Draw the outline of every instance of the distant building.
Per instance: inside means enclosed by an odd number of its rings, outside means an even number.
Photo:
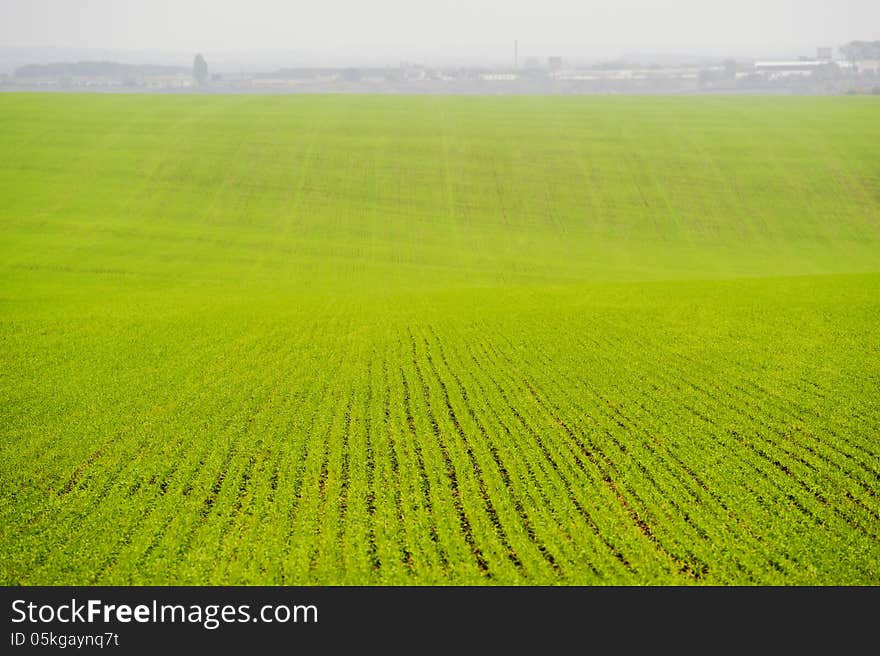
[[[851,62],[837,61],[799,59],[801,60],[775,61],[761,61],[755,62],[755,72],[770,80],[786,78],[807,77],[813,75],[827,75],[829,70],[846,72],[854,70]]]
[[[826,65],[827,61],[811,60],[787,60],[783,61],[759,61],[755,62],[755,68],[756,72],[761,73],[773,78],[780,77],[803,76],[809,75],[814,71]]]
[[[552,56],[548,58],[548,67],[551,72],[560,72],[563,68],[563,61],[562,57],[556,56]]]
[[[138,78],[136,86],[141,86],[150,89],[182,89],[191,87],[195,85],[194,81],[190,74],[173,74],[171,75],[144,75]]]
[[[297,82],[288,78],[270,77],[260,77],[251,79],[250,84],[255,88],[267,89],[276,88],[291,88],[296,86]]]
[[[524,68],[532,70],[539,69],[541,68],[540,60],[536,57],[527,57],[524,64]]]

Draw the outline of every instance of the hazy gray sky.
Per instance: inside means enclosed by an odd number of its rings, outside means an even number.
[[[837,46],[851,39],[880,39],[880,0],[664,0],[652,2],[629,0],[321,0],[316,2],[265,0],[0,0],[0,47],[50,46],[129,50],[243,52],[257,50],[287,50],[327,55],[337,52],[392,53],[400,58],[410,55],[445,57],[460,55],[494,56],[506,53],[507,45],[515,38],[520,39],[522,55],[549,53],[594,55],[636,50],[662,52],[773,52],[824,45]]]

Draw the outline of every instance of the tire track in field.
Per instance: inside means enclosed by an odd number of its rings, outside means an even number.
[[[325,524],[323,518],[327,508],[327,488],[330,468],[331,442],[335,425],[346,393],[345,384],[329,375],[323,395],[311,400],[316,410],[307,438],[303,442],[302,458],[296,463],[294,488],[296,493],[290,510],[286,552],[289,557],[285,565],[293,558],[296,568],[290,573],[298,577],[297,583],[308,580],[318,568],[322,552]],[[350,364],[350,350],[343,344],[331,343],[333,352],[339,356],[336,368],[320,367],[329,374],[346,369]],[[337,325],[340,333],[345,335],[348,324],[344,322]],[[307,484],[311,487],[305,493],[303,487]],[[310,469],[309,464],[314,464],[317,471]],[[287,575],[286,570],[282,575],[282,581]],[[293,535],[298,532],[297,539]]]
[[[412,364],[422,390],[427,411],[427,417],[444,462],[446,475],[449,481],[448,485],[452,495],[453,504],[463,536],[473,556],[479,571],[484,575],[492,577],[485,556],[476,541],[471,523],[467,516],[462,500],[458,480],[458,475],[449,453],[446,443],[442,437],[440,429],[430,403],[430,391],[418,364],[415,340],[410,332],[410,340]]]
[[[824,495],[819,490],[814,488],[777,457],[752,443],[752,441],[737,433],[733,436],[743,445],[774,466],[792,480],[805,492],[813,496],[820,504],[828,509],[852,529],[871,537],[876,541],[880,542],[880,534],[873,532],[846,513],[836,504],[832,505]],[[820,526],[824,526],[825,520],[808,510],[793,494],[789,493],[788,498],[801,512],[809,516]],[[767,443],[788,455],[794,460],[821,475],[819,470],[800,458],[793,456],[785,450],[772,442]],[[876,519],[876,514],[866,508]]]
[[[366,378],[367,384],[363,407],[364,423],[366,488],[364,501],[366,509],[368,525],[367,533],[368,537],[367,554],[372,569],[377,572],[381,567],[376,540],[376,523],[375,460],[373,442],[371,414],[373,403],[373,358],[368,356]]]
[[[161,499],[165,496],[184,460],[180,456],[187,442],[187,435],[181,432],[173,448],[173,457],[169,459],[172,466],[160,478],[154,473],[147,482],[151,486],[158,484],[158,493],[153,496],[143,508],[137,520],[132,522],[101,567],[102,575],[115,566],[125,547],[131,544],[135,533],[143,528],[146,521],[157,509]],[[170,525],[177,515],[169,513],[158,529],[153,531],[153,536],[144,551],[136,560],[135,571],[141,571],[144,564],[161,540]],[[181,494],[188,495],[192,488],[192,482],[199,470],[191,470],[189,478],[184,481]],[[230,427],[236,415],[232,414],[222,423],[221,433]],[[223,388],[224,378],[217,376],[212,389]],[[187,403],[181,398],[177,404],[177,411]],[[141,446],[144,446],[148,438],[141,440]],[[141,488],[139,483],[136,487]]]
[[[419,477],[423,500],[423,507],[429,519],[428,527],[430,538],[436,547],[442,570],[448,572],[449,562],[448,556],[440,540],[432,501],[430,480],[428,476],[423,454],[411,408],[411,398],[409,385],[402,367],[399,370],[404,393],[403,399],[406,422],[413,447],[419,472]]]
[[[268,453],[260,438],[251,448],[251,452],[247,457],[247,461],[239,476],[231,509],[221,532],[224,548],[227,542],[231,541],[231,548],[228,552],[224,549],[225,560],[223,564],[227,566],[224,576],[227,581],[233,574],[229,574],[228,567],[229,563],[236,563],[240,560],[239,555],[244,547],[235,530],[236,526],[241,526],[242,520],[241,514],[253,514],[252,508],[255,506],[257,490],[253,490],[253,482],[259,480],[260,474],[265,472],[268,459]],[[250,502],[245,506],[245,501],[250,493]],[[257,465],[259,454],[259,468]]]
[[[153,514],[157,507],[160,499],[164,496],[182,465],[191,461],[181,456],[185,445],[194,443],[186,434],[180,433],[173,449],[172,456],[164,459],[163,462],[171,462],[171,468],[162,477],[159,488],[161,493],[151,500],[140,519],[133,524],[131,534],[143,527],[145,520]],[[168,513],[160,526],[152,532],[152,537],[143,552],[138,556],[134,566],[135,571],[143,571],[152,554],[158,546],[173,521],[180,518],[179,510],[175,505],[174,512]],[[188,497],[193,489],[193,482],[202,471],[205,461],[204,453],[212,451],[208,443],[199,461],[199,466],[190,467],[188,477],[181,481],[179,494],[183,497]],[[213,380],[213,386],[207,390],[203,390],[202,398],[213,398],[213,390],[226,388],[230,383],[222,376],[215,376]],[[221,435],[229,428],[244,406],[240,404],[233,409],[217,432]],[[177,405],[186,405],[189,409],[195,405],[194,401],[181,400]],[[194,525],[186,537],[187,545],[192,538],[192,533],[196,530]],[[184,552],[179,545],[173,545],[178,556]],[[260,348],[258,344],[250,343],[251,350]],[[202,379],[192,378],[190,382],[194,385]],[[107,564],[108,568],[115,564],[115,560]],[[191,448],[185,453],[192,453]]]
[[[681,389],[678,383],[684,381],[701,394],[711,404],[720,405],[719,397],[726,396],[735,399],[729,392],[724,392],[719,389],[716,394],[695,382],[682,377],[673,378],[668,375],[655,373],[655,377],[659,376],[661,380],[665,378],[665,384],[677,389]],[[722,406],[735,415],[744,416],[750,421],[784,437],[786,435],[773,425],[759,419],[729,402]],[[693,414],[708,424],[717,426],[711,418],[691,406],[685,404],[686,408]],[[779,447],[775,443],[769,440],[764,440],[769,444]],[[634,353],[629,354],[634,357]]]
[[[805,491],[812,496],[822,505],[828,508],[851,528],[876,538],[878,536],[859,524],[838,506],[832,504],[818,491],[801,478],[793,473],[789,467],[776,457],[772,456],[749,440],[737,439],[740,444],[754,453],[793,480]],[[684,381],[711,403],[720,404],[720,398],[726,398],[725,407],[735,415],[746,418],[751,424],[759,426],[784,439],[789,435],[749,410],[749,404],[745,404],[745,409],[734,403],[740,399],[729,391],[717,389],[715,394],[699,383],[684,377],[680,377],[675,380]],[[776,441],[762,438],[769,448],[781,451],[794,461],[800,463],[821,477],[822,473],[816,466],[782,446]],[[789,500],[803,513],[810,517],[813,522],[823,521],[806,508],[803,503],[789,495]],[[684,405],[709,425],[720,428],[714,419],[690,406]],[[860,480],[847,473],[846,477],[871,493],[874,492]],[[825,458],[819,458],[829,466],[841,467],[835,461]],[[872,511],[862,504],[864,508],[873,515]],[[777,486],[780,491],[786,491],[781,487]]]
[[[866,414],[853,408],[847,408],[847,416],[860,422],[868,432],[868,436],[864,436],[847,433],[839,433],[836,429],[852,429],[851,425],[836,418],[823,414],[816,408],[805,404],[800,400],[800,396],[794,397],[784,396],[774,389],[759,384],[749,373],[742,362],[732,359],[727,355],[722,353],[717,357],[730,371],[739,371],[744,393],[749,386],[756,389],[758,393],[746,392],[753,398],[774,398],[781,413],[792,407],[821,421],[828,432],[840,440],[840,445],[834,444],[835,448],[846,445],[863,455],[873,459],[880,457],[880,452],[871,448],[877,446],[871,442],[870,435],[880,429],[880,423],[875,416]],[[783,381],[787,389],[792,388],[801,393],[805,392],[824,402],[829,399],[828,393],[814,391],[823,389],[814,381],[802,377],[794,380],[790,378]],[[864,389],[876,386],[876,382],[870,379],[863,381],[851,377],[853,372],[848,372],[848,381],[852,389]],[[676,356],[700,366],[701,362],[692,359],[688,354],[671,351]]]
[[[608,550],[621,566],[630,572],[635,573],[634,567],[623,553],[602,531],[587,509],[577,498],[572,483],[565,474],[536,429],[529,423],[511,402],[503,387],[489,372],[489,368],[483,367],[471,352],[472,358],[477,366],[483,370],[492,382],[508,410],[517,420],[530,436],[545,460],[550,466],[566,491],[568,499],[590,530]],[[596,576],[601,576],[591,563],[590,567]],[[589,480],[589,475],[585,474]]]
[[[868,459],[875,461],[880,457],[880,453],[870,450],[870,442],[864,444],[853,442],[853,435],[848,435],[837,432],[832,425],[839,423],[822,414],[815,408],[805,405],[801,401],[785,396],[774,390],[758,383],[748,372],[741,361],[735,360],[724,354],[716,355],[717,360],[723,363],[725,372],[739,371],[741,383],[734,382],[730,385],[741,394],[753,400],[754,404],[759,408],[762,400],[770,400],[781,417],[792,417],[802,422],[802,415],[809,415],[821,422],[825,431],[837,440],[831,443],[823,445],[865,470],[876,481],[880,476],[880,472],[868,467],[866,462],[843,449],[844,444]],[[652,348],[659,348],[678,359],[688,363],[690,369],[705,371],[709,368],[704,362],[665,344],[652,344]],[[816,444],[822,444],[817,436],[804,432],[805,437],[810,437]],[[878,427],[868,418],[863,416],[864,421],[872,428]],[[813,386],[818,388],[818,384],[804,380]],[[792,408],[798,409],[797,415],[791,412]],[[646,340],[642,338],[640,343],[647,344]],[[749,387],[754,388],[757,392],[752,392]],[[805,389],[802,385],[797,389]],[[819,397],[825,399],[825,394]]]
[[[312,391],[313,387],[302,391],[297,396],[298,404],[288,400],[278,414],[286,419],[277,432],[278,437],[288,437],[305,408],[308,397],[307,391]],[[266,511],[274,505],[278,493],[280,472],[283,450],[275,448],[272,469],[272,473],[269,477],[269,489],[266,500]],[[322,378],[312,380],[317,390],[316,399],[325,399],[330,384],[326,375]],[[308,414],[306,435],[309,435],[319,410],[319,404],[311,403],[312,412]],[[308,446],[308,438],[303,438],[300,450],[295,460],[298,464],[304,462]],[[299,494],[297,490],[291,507],[295,507]],[[335,369],[332,365],[322,370]],[[310,336],[306,341],[311,341],[314,336]],[[288,521],[288,527],[293,521]],[[295,372],[290,372],[292,377]]]
[[[316,533],[311,544],[308,569],[311,572],[315,572],[318,568],[322,552],[320,539],[323,535],[323,531],[327,530],[324,519],[326,513],[328,502],[327,487],[330,470],[330,461],[333,433],[334,420],[337,415],[333,413],[323,433],[323,452],[317,482],[318,501],[315,511],[315,525]],[[354,393],[353,388],[350,388],[348,401],[343,412],[343,418],[350,415],[352,398]],[[347,451],[347,435],[344,439],[344,447]]]
[[[690,479],[713,499],[727,516],[753,538],[762,541],[741,518],[737,516],[717,493],[713,492],[701,478],[671,450],[659,441],[652,433],[641,426],[635,424],[616,406],[578,378],[573,378],[559,369],[554,369],[556,378],[566,378],[566,387],[582,387],[600,402],[598,407],[606,406],[612,410],[608,417],[621,428],[644,434],[656,448],[660,448],[666,457],[658,456],[653,448],[645,444],[641,445],[663,464],[665,462],[673,465],[669,472],[682,488],[682,490],[696,502],[702,504],[698,494],[689,484]],[[668,495],[664,494],[664,498],[668,500],[684,521],[691,526],[703,540],[708,539],[707,529],[691,519],[690,514]],[[602,428],[603,432],[623,454],[634,461],[635,465],[649,480],[653,481],[640,459],[627,455],[629,449],[606,428]],[[666,422],[654,415],[654,411],[637,402],[646,415],[654,417],[661,425]],[[594,342],[590,352],[596,354],[604,352],[603,345]],[[552,366],[552,359],[545,353],[544,358],[548,366]],[[616,389],[625,397],[631,396],[615,384]],[[746,565],[738,560],[737,564],[742,572]],[[683,476],[674,470],[679,467],[687,476]],[[569,402],[584,410],[580,405],[569,398]],[[654,480],[653,484],[660,491],[660,485]],[[511,349],[516,347],[508,340]],[[627,361],[635,361],[630,358],[622,358]],[[619,353],[620,349],[615,349],[614,353]]]
[[[345,550],[345,530],[348,511],[348,499],[350,484],[350,455],[349,451],[350,443],[350,434],[352,422],[352,412],[355,394],[355,386],[351,385],[349,397],[344,414],[341,444],[340,491],[338,501],[338,528],[336,537],[338,566],[340,572],[344,572],[342,555]]]
[[[290,412],[282,412],[281,415],[287,417],[287,421],[281,433],[286,435],[296,422],[299,408],[304,408],[309,397],[306,391],[292,397],[283,407],[290,408]],[[293,518],[300,495],[304,472],[300,470],[296,470],[300,477],[294,483],[294,494],[288,513],[288,529],[285,553],[289,548],[292,537]],[[321,408],[320,404],[312,405],[314,409],[307,429],[306,435],[302,441],[299,462],[304,464],[315,421]],[[192,493],[193,486],[192,482],[203,470],[205,463],[204,455],[198,462],[193,466],[187,483],[182,492],[185,497]],[[190,527],[184,540],[184,550],[188,550],[195,533],[201,525],[207,521],[207,516],[200,519]],[[263,410],[253,411],[251,420],[265,413],[265,409],[273,407],[271,401],[276,392],[269,392],[266,402],[262,404]],[[270,488],[269,495],[274,501],[274,496],[277,492],[278,478],[277,465],[274,473],[270,480]],[[325,376],[323,380],[323,390],[319,397],[324,399],[329,386],[329,379]],[[234,420],[236,415],[234,413],[225,423],[223,428],[217,431],[218,435],[223,433]],[[158,542],[158,538],[149,546],[149,551],[153,550]],[[276,449],[276,464],[281,456],[281,450]],[[319,385],[322,379],[317,379],[314,384]],[[265,505],[265,513],[269,511],[269,506]],[[296,339],[294,343],[300,343],[302,339]],[[283,569],[280,575],[283,581],[284,575]],[[293,372],[284,378],[292,376]],[[184,552],[178,548],[178,553]],[[208,452],[212,451],[209,445]],[[222,385],[227,383],[219,381]],[[300,402],[296,406],[295,401]]]
[[[571,496],[571,500],[581,514],[586,512],[573,493],[572,483],[564,473],[556,458],[554,458],[539,432],[510,399],[504,385],[487,373],[495,386],[498,393],[511,413],[533,438],[543,456],[551,465],[556,474],[560,476]],[[584,469],[583,465],[568,448],[565,452],[559,452],[557,457],[562,457],[574,465],[579,472],[588,480],[593,481],[598,480]],[[492,346],[484,342],[481,344],[484,356],[492,361],[491,369],[498,371],[504,370],[497,365],[497,360],[503,356]],[[623,559],[623,555],[609,543],[594,520],[585,518],[598,537],[602,539],[619,560]],[[490,368],[483,365],[472,353],[472,358],[477,366],[488,372]]]
[[[392,478],[392,492],[398,524],[396,532],[398,536],[398,546],[401,556],[401,561],[412,575],[414,562],[413,555],[407,545],[405,528],[406,524],[403,510],[402,487],[400,472],[397,440],[393,440],[391,428],[391,389],[387,363],[387,357],[383,357],[382,366],[382,371],[384,387],[383,406],[383,421],[385,433],[388,437],[389,445],[388,455]]]
[[[308,455],[313,446],[313,438],[316,432],[318,418],[326,408],[325,404],[330,397],[331,381],[330,377],[326,377],[319,393],[310,405],[312,411],[308,420],[299,451],[295,460],[294,477],[292,482],[291,497],[288,507],[287,514],[284,554],[289,554],[293,545],[296,522],[301,507],[302,495],[306,477],[306,467]],[[285,584],[288,573],[282,567],[281,576],[281,583]],[[340,358],[338,366],[343,362],[345,358]],[[301,572],[293,572],[295,576]],[[324,370],[331,370],[330,366]]]
[[[749,466],[770,485],[779,491],[785,494],[790,494],[788,490],[780,486],[771,479],[765,471],[752,462],[749,462]],[[689,405],[683,404],[688,413],[698,417],[705,423],[709,423],[708,416]],[[655,376],[661,376],[661,380],[664,376],[668,379],[664,382],[672,388],[679,389],[678,384],[671,377],[655,373]],[[718,440],[713,434],[713,440],[717,442],[722,448],[727,449],[730,447],[724,442]],[[781,566],[773,560],[768,562],[777,570],[782,571]],[[809,519],[815,522],[815,517],[810,513]],[[757,497],[760,498],[760,494],[749,488]],[[638,361],[637,357],[633,356],[633,361]],[[790,556],[793,560],[797,561],[797,558]],[[622,352],[626,352],[624,348]],[[802,504],[799,505],[803,508]]]
[[[247,496],[257,462],[257,458],[254,452],[260,453],[263,456],[260,460],[261,465],[260,470],[265,469],[265,453],[263,447],[262,440],[258,440],[251,448],[251,452],[247,457],[247,462],[239,477],[227,527],[231,528],[237,517],[243,510],[244,506],[244,502]]]
[[[789,489],[780,485],[771,479],[764,470],[752,463],[751,467],[777,490],[785,495],[795,508],[817,525],[821,525],[825,522],[806,507],[802,502],[792,495]],[[785,465],[748,441],[740,439],[739,443],[770,464],[789,476],[811,495],[816,496],[816,491],[809,487],[805,481],[782,469]],[[681,377],[675,379],[665,374],[660,374],[661,378],[666,378],[665,383],[672,388],[681,389],[678,383],[683,381],[706,397],[710,403],[718,404],[717,394],[713,394],[697,383]],[[736,415],[744,416],[754,423],[761,425],[773,432],[779,432],[775,427],[742,410],[728,403],[725,407]],[[719,428],[712,418],[687,403],[682,406],[709,425]],[[867,533],[862,527],[854,526],[851,520],[845,518],[839,508],[835,507],[831,511],[858,532]],[[824,506],[831,507],[821,494],[816,499]],[[774,442],[765,439],[765,443],[778,447]]]
[[[612,494],[631,521],[654,548],[675,563],[679,573],[695,580],[703,579],[709,572],[708,563],[685,547],[687,558],[682,558],[659,539],[647,521],[638,511],[621,491],[620,487],[611,475],[612,471],[618,478],[622,478],[621,472],[610,457],[582,430],[575,432],[561,416],[557,407],[539,393],[536,386],[523,377],[517,381],[526,387],[538,407],[559,426],[570,442],[573,461],[586,476],[591,477],[584,467],[583,457],[590,462],[599,474],[606,487]],[[649,506],[631,486],[625,486],[627,492],[644,511]],[[506,360],[522,377],[523,371],[515,366],[509,358],[493,346],[489,345],[499,358]],[[650,482],[656,489],[660,490],[658,484],[651,477]],[[569,398],[565,391],[556,386],[560,393]],[[507,337],[500,335],[513,346]],[[548,365],[552,367],[552,360]]]
[[[671,462],[685,472],[689,479],[681,478],[673,472],[673,476],[683,485],[686,486],[687,480],[691,480],[720,507],[723,512],[752,540],[760,547],[764,539],[730,507],[721,495],[716,492],[686,463],[660,441],[651,431],[637,426],[616,407],[615,410],[621,420],[628,423],[632,430],[636,430],[649,439],[655,447],[648,447],[650,452],[654,455],[656,449],[663,451]],[[652,410],[639,400],[632,400],[645,416],[652,416]],[[742,573],[750,575],[748,564],[736,559],[735,565]],[[698,498],[698,503],[702,502]]]
[[[83,463],[76,467],[66,483],[57,494],[62,497],[73,491],[86,471],[87,471],[103,456],[105,451],[112,443],[118,439],[118,435],[114,435],[113,437],[105,441],[103,445],[99,447],[90,454]]]
[[[142,528],[144,522],[151,516],[158,506],[160,498],[166,494],[167,488],[167,478],[160,483],[158,490],[141,509],[137,519],[128,526],[114,546],[110,548],[109,552],[101,564],[94,571],[90,585],[98,585],[103,578],[117,563],[124,549],[130,546],[136,532]],[[129,495],[135,494],[140,488],[142,482],[138,481]],[[169,516],[161,527],[163,533],[173,517]],[[154,474],[147,482],[152,486],[157,482]],[[176,460],[170,476],[173,476],[179,464]],[[98,498],[106,499],[106,492]],[[129,583],[132,578],[129,574]]]
[[[73,472],[65,485],[58,492],[58,497],[63,497],[78,489],[85,489],[92,478],[92,471],[99,461],[108,456],[113,446],[119,444],[121,438],[132,430],[118,430],[110,437],[102,442]],[[105,499],[121,474],[131,465],[130,461],[124,460],[115,467],[112,472],[108,472],[102,489],[93,495],[101,499]],[[149,437],[143,437],[134,449],[136,453],[141,454],[149,441]],[[140,409],[138,414],[143,415],[145,411]],[[56,436],[54,442],[61,438]]]
[[[868,460],[880,460],[880,456],[870,453],[854,444],[845,436],[823,424],[822,428],[833,440],[825,443],[811,430],[800,430],[794,429],[786,433],[763,419],[762,424],[768,427],[779,436],[785,438],[798,448],[803,449],[822,462],[839,470],[855,482],[872,497],[877,497],[876,486],[880,481],[880,472],[870,466]],[[828,455],[799,440],[794,439],[796,434],[808,438],[810,442],[819,445],[840,456],[856,470],[861,470],[871,479],[870,483],[855,475],[855,472]],[[761,399],[743,387],[734,383],[731,387],[739,392],[739,396],[751,399],[752,403],[743,403],[744,407],[760,411],[766,410],[760,403]],[[766,390],[766,399],[776,398],[777,412],[784,418],[794,418],[802,422],[801,416],[783,412],[787,400]],[[841,444],[848,444],[852,448],[863,453],[861,459],[841,448]],[[810,414],[822,421],[821,415],[814,411]],[[796,402],[791,402],[791,406],[796,406]],[[764,389],[754,384],[760,390]]]
[[[155,531],[152,538],[136,562],[135,568],[141,572],[149,558],[161,541],[170,525],[178,516],[169,513],[159,529]],[[183,496],[189,496],[193,488],[193,482],[200,472],[200,468],[191,468],[187,478],[181,482],[183,486],[180,491]],[[180,457],[174,457],[172,469],[166,476],[166,480],[172,480],[183,461]],[[148,512],[142,515],[136,524],[141,525],[152,513],[158,501],[158,497],[155,497]],[[233,416],[225,421],[221,432],[227,429],[233,421]],[[177,446],[182,447],[186,437],[182,435]],[[187,550],[178,548],[178,553],[182,554]],[[108,570],[115,562],[111,562],[107,566]]]
[[[806,492],[814,497],[821,504],[829,508],[842,520],[856,530],[878,539],[878,533],[873,532],[848,514],[837,504],[833,505],[820,490],[813,487],[800,475],[793,472],[791,468],[800,465],[811,472],[813,477],[821,479],[825,476],[823,470],[800,455],[788,449],[779,441],[764,438],[768,449],[783,453],[781,457],[771,454],[749,442],[745,446],[754,450],[762,457],[795,481]],[[876,498],[876,491],[859,479],[854,477],[833,461],[821,456],[811,449],[807,449],[826,465],[833,467],[840,471],[846,480],[854,482],[871,496]],[[790,435],[750,412],[746,410],[740,412],[754,424],[761,426],[784,440]],[[871,515],[872,519],[880,526],[880,516],[873,510],[847,491],[845,498],[854,505]],[[792,462],[790,466],[784,462],[786,458]],[[833,481],[837,487],[840,481]]]
[[[430,352],[430,346],[427,339],[423,339],[425,350],[425,357],[429,368],[440,386],[449,417],[461,441],[472,467],[479,489],[485,511],[500,543],[507,555],[508,560],[524,575],[528,576],[521,560],[510,543],[510,539],[501,522],[497,511],[492,501],[483,470],[476,457],[465,432],[459,421],[451,402],[447,388],[438,371]],[[414,348],[415,342],[411,334]]]
[[[782,418],[792,418],[803,422],[802,415],[809,415],[821,422],[825,431],[836,440],[826,444],[820,441],[818,437],[810,432],[802,432],[804,436],[838,454],[858,468],[864,470],[875,482],[880,481],[880,471],[871,468],[865,460],[857,457],[843,449],[842,445],[847,445],[862,456],[875,461],[880,458],[880,454],[870,451],[867,446],[853,442],[852,436],[839,433],[829,424],[829,420],[816,409],[805,405],[797,400],[785,397],[773,390],[761,385],[748,377],[741,383],[731,382],[731,387],[739,393],[735,398],[744,397],[751,400],[755,407],[763,410],[760,401],[771,401],[777,412]],[[691,369],[706,369],[705,364],[689,356],[670,349],[669,353],[688,363]],[[742,369],[741,364],[722,356],[726,371]],[[816,455],[831,462],[830,456],[820,455]],[[805,444],[797,442],[804,449],[810,448]],[[752,392],[747,386],[754,388],[757,392]],[[790,409],[796,409],[798,413],[792,413]],[[732,397],[734,393],[727,393]],[[837,468],[842,466],[836,463]]]
[[[603,481],[615,496],[626,513],[641,532],[657,549],[675,563],[680,573],[691,578],[698,580],[710,573],[708,564],[694,554],[688,553],[689,559],[684,559],[663,544],[646,520],[628,500],[612,477],[610,471],[620,474],[610,459],[583,431],[579,431],[582,441],[558,414],[558,408],[552,408],[548,400],[542,399],[536,388],[523,378],[524,384],[537,404],[559,425],[581,452],[600,473]],[[640,496],[628,485],[626,489],[639,505],[644,509],[646,505]]]
[[[537,459],[534,465],[526,457],[526,462],[517,464],[525,468],[524,474],[533,491],[540,497],[541,507],[547,509],[553,520],[562,532],[565,540],[573,551],[581,550],[567,529],[570,519],[569,515],[562,516],[554,501],[547,490],[552,487],[565,492],[565,497],[580,514],[582,509],[576,498],[568,498],[574,496],[571,488],[566,486],[567,480],[558,470],[553,469],[554,461],[545,459],[551,467],[551,471],[556,475],[558,482],[553,486],[551,474],[542,465],[540,459],[543,455],[539,448]],[[498,425],[505,433],[513,444],[515,439],[510,427],[505,419],[488,401],[486,407],[491,413]],[[470,358],[476,364],[476,369],[482,371],[480,363],[465,341],[464,348]],[[485,386],[474,375],[473,380],[486,400],[490,398]],[[499,387],[491,375],[486,374],[494,386]],[[591,571],[598,577],[600,573],[590,564]],[[502,396],[502,400],[507,401],[506,397]],[[506,472],[508,467],[504,466]]]
[[[500,457],[497,447],[493,444],[483,423],[478,417],[471,405],[466,388],[447,360],[441,341],[431,325],[426,328],[435,340],[438,353],[445,368],[455,382],[464,401],[465,407],[483,437],[483,441],[492,458],[498,473],[512,502],[520,522],[528,538],[557,576],[561,575],[561,570],[553,554],[536,535],[520,498],[511,485],[510,476]],[[444,391],[447,405],[451,404],[444,385]]]
[[[181,556],[190,550],[190,546],[198,529],[207,522],[224,484],[231,459],[238,453],[238,444],[242,437],[253,420],[250,416],[244,429],[239,428],[234,435],[224,455],[207,495],[203,498],[186,534],[177,546],[177,553]],[[193,471],[194,477],[203,471],[206,464],[204,454]],[[227,426],[235,420],[235,416],[230,416]]]

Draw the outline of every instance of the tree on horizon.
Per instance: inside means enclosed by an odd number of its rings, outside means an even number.
[[[193,76],[199,85],[203,85],[208,79],[208,67],[205,59],[201,53],[199,53],[194,57],[193,70]]]

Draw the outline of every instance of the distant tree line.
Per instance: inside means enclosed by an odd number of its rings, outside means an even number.
[[[880,60],[880,41],[854,41],[839,47],[840,52],[850,61]]]
[[[73,77],[77,76],[92,77],[113,77],[118,78],[140,75],[173,75],[186,72],[184,68],[172,66],[154,65],[132,65],[106,61],[83,61],[85,62],[67,63],[32,64],[19,67],[14,71],[14,75],[21,78],[42,77]]]

